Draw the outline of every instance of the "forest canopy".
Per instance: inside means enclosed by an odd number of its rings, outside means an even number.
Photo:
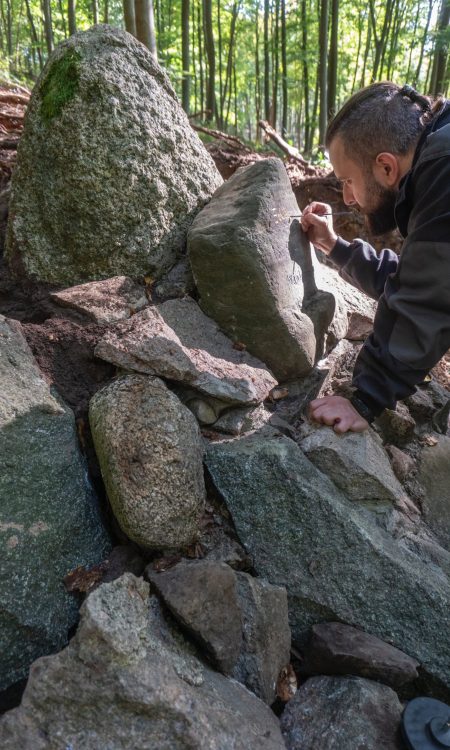
[[[327,120],[352,93],[373,80],[389,79],[401,84],[409,83],[423,93],[448,95],[449,82],[450,0],[258,0],[122,0],[46,0],[0,0],[0,32],[1,72],[3,79],[33,84],[54,46],[75,32],[100,22],[127,29],[148,47],[168,73],[185,109],[196,121],[254,142],[260,139],[259,119],[266,120],[305,154],[310,155],[322,144]]]

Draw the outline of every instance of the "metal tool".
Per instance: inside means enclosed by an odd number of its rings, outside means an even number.
[[[335,212],[320,214],[315,214],[320,217],[323,216],[330,216],[351,215],[355,215],[355,211],[343,211],[339,212]],[[301,218],[303,214],[298,214],[300,215],[290,215],[289,217],[290,219],[295,218]]]

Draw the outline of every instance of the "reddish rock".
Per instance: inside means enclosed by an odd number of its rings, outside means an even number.
[[[378,680],[393,687],[399,687],[417,678],[418,662],[398,649],[377,638],[349,625],[335,622],[314,625],[302,669],[303,674],[354,675]]]

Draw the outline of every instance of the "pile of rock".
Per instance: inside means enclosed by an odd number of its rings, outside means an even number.
[[[106,531],[79,451],[71,413],[43,379],[16,322],[0,319],[0,368],[8,389],[0,401],[0,437],[6,472],[1,480],[0,533],[4,579],[15,583],[2,588],[2,688],[11,686],[32,670],[21,705],[0,719],[0,745],[5,748],[96,747],[169,749],[180,748],[356,748],[400,750],[401,700],[423,691],[444,699],[450,696],[450,646],[448,639],[450,588],[449,506],[444,501],[449,481],[448,393],[434,382],[424,386],[398,412],[385,414],[372,431],[341,436],[306,421],[305,406],[312,397],[346,388],[358,346],[373,318],[373,304],[348,289],[333,270],[320,264],[292,217],[299,212],[281,161],[271,158],[239,170],[224,186],[176,102],[166,78],[142,47],[123,32],[98,27],[70,39],[55,52],[34,91],[15,178],[8,256],[13,269],[35,280],[82,284],[52,291],[52,302],[83,325],[99,324],[96,356],[116,366],[116,377],[92,397],[89,409],[90,428],[115,526]],[[33,199],[40,172],[28,179],[36,149],[49,160],[69,128],[77,156],[71,176],[53,159],[47,189]],[[61,582],[69,572],[73,588],[91,592],[82,605],[80,626],[67,648],[58,654],[77,618],[77,602]],[[110,546],[116,538],[136,546],[112,575]],[[65,101],[51,99],[55,84],[70,75]],[[184,164],[175,177],[167,168],[167,155]],[[106,203],[91,198],[100,177]],[[99,92],[104,108],[92,107],[93,92]],[[68,222],[77,219],[68,243]],[[282,723],[268,708],[275,702]],[[68,195],[77,214],[68,213]],[[133,87],[116,84],[132,78]]]

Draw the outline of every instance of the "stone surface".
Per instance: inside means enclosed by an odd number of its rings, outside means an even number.
[[[290,630],[288,624],[287,595],[286,590],[241,572],[236,573],[224,563],[201,560],[181,563],[163,572],[157,572],[149,565],[146,570],[146,575],[175,617],[201,646],[217,669],[232,676],[269,704],[274,701],[276,682],[281,669],[290,661]]]
[[[393,445],[386,446],[386,451],[390,457],[393,471],[398,480],[401,482],[410,477],[416,471],[416,463],[412,457],[400,449]]]
[[[265,437],[253,435],[233,440],[211,443],[204,459],[210,476],[231,514],[238,536],[252,558],[255,571],[261,577],[288,590],[290,624],[294,641],[300,647],[304,642],[310,625],[325,621],[341,621],[358,627],[392,644],[420,662],[423,668],[436,680],[450,688],[450,643],[443,637],[450,625],[450,580],[443,570],[422,556],[420,545],[413,551],[403,542],[401,529],[394,530],[398,513],[388,505],[382,514],[372,512],[363,504],[347,500],[331,481],[310,462],[292,440],[283,436]],[[416,536],[420,530],[419,524],[413,528]]]
[[[231,409],[222,414],[218,420],[214,422],[214,429],[224,433],[236,436],[242,434],[260,429],[273,418],[273,414],[262,404],[255,407],[239,408]]]
[[[384,441],[401,446],[405,445],[414,438],[414,431],[416,424],[407,407],[403,403],[398,403],[396,410],[385,409],[377,419],[377,424],[381,431]]]
[[[63,577],[79,565],[87,566],[100,562],[107,554],[110,543],[100,517],[96,498],[87,478],[86,466],[79,451],[73,413],[55,397],[42,377],[22,333],[20,323],[0,317],[0,541],[0,691],[26,677],[31,662],[39,656],[51,653],[63,647],[67,641],[69,629],[76,623],[78,616],[77,601],[64,590]]]
[[[277,383],[264,365],[246,352],[237,350],[211,319],[204,315],[193,299],[186,298],[182,300],[170,300],[135,315],[128,321],[118,324],[114,329],[110,329],[96,347],[96,355],[122,367],[159,376],[191,386],[203,393],[229,403],[247,404],[262,402]]]
[[[50,294],[51,298],[60,305],[71,308],[84,314],[98,324],[106,324],[113,323],[119,320],[126,319],[136,312],[144,308],[148,303],[144,287],[127,276],[117,276],[103,281],[91,282]]]
[[[239,684],[205,667],[182,637],[164,618],[156,597],[148,597],[148,584],[127,574],[116,581],[102,586],[90,595],[82,607],[82,619],[78,632],[67,648],[56,656],[39,660],[35,664],[20,707],[4,715],[0,720],[0,743],[2,750],[66,748],[89,750],[136,750],[181,750],[199,748],[211,750],[285,750],[277,719],[267,706]]]
[[[259,697],[269,704],[275,700],[277,679],[282,668],[289,664],[290,658],[291,632],[288,623],[288,606],[286,588],[272,585],[266,581],[241,572],[237,573],[238,594],[243,626],[243,646],[237,663],[233,671],[233,677],[243,683]]]
[[[146,575],[173,614],[190,633],[198,640],[216,668],[225,673],[231,673],[239,655],[242,643],[242,629],[241,616],[237,593],[236,576],[233,570],[226,564],[199,560],[201,561],[183,562],[168,570],[157,573],[149,565],[146,570]]]
[[[350,340],[359,341],[364,341],[369,336],[373,329],[373,317],[356,312],[351,312],[348,317],[348,329],[346,337]]]
[[[423,500],[423,514],[425,520],[445,548],[450,551],[450,437],[443,435],[436,435],[437,445],[425,447],[422,452],[419,470],[417,478],[425,490],[425,496]]]
[[[185,246],[187,229],[198,211],[222,182],[212,160],[188,121],[166,75],[146,48],[126,32],[106,26],[96,26],[71,37],[57,47],[34,87],[19,148],[12,190],[7,245],[7,258],[18,274],[53,283],[69,285],[124,274],[132,276],[147,273],[157,278],[171,267]]]
[[[329,622],[313,625],[310,639],[301,666],[301,673],[307,675],[353,675],[373,679],[396,688],[414,680],[418,677],[418,662],[399,650],[375,637],[360,630],[342,623]]]
[[[312,428],[309,436],[302,440],[300,445],[302,450],[320,471],[328,475],[335,485],[351,500],[373,504],[394,503],[403,496],[404,492],[393,472],[388,457],[381,444],[377,435],[371,430],[360,433],[349,432],[339,436],[330,427]]]
[[[193,542],[198,537],[198,524],[204,505],[205,492],[203,478],[201,438],[195,418],[168,389],[160,379],[136,374],[127,374],[113,381],[93,397],[90,404],[89,416],[94,443],[106,489],[115,515],[123,531],[134,541],[147,548],[179,547]]]
[[[215,194],[210,202],[195,219],[188,236],[189,256],[202,307],[234,341],[244,343],[250,352],[267,364],[280,381],[305,375],[311,368],[316,357],[317,341],[321,341],[332,319],[335,303],[333,296],[318,291],[314,278],[314,262],[311,247],[296,222],[290,221],[290,216],[300,213],[283,164],[279,159],[270,158],[238,170]]]
[[[179,298],[193,293],[195,289],[195,285],[188,258],[184,255],[170,271],[161,278],[152,288],[152,293],[154,292],[158,298],[163,299]]]
[[[404,746],[400,734],[402,707],[395,692],[389,687],[359,678],[325,677],[313,677],[302,685],[295,696],[287,705],[281,719],[282,732],[288,750],[346,750],[403,750]]]

